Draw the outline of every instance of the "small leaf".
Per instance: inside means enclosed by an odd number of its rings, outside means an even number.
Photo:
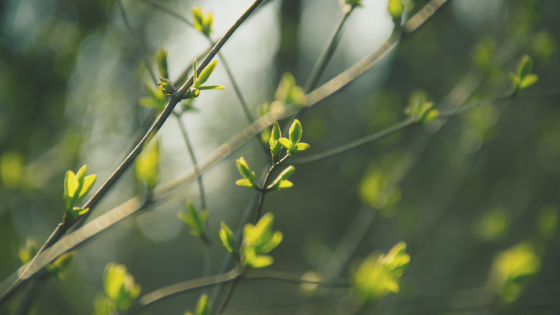
[[[271,136],[269,142],[269,143],[271,147],[273,146],[273,142],[278,141],[281,137],[281,132],[280,127],[278,122],[275,122],[272,128]]]
[[[514,86],[517,91],[519,88],[520,79],[514,73],[510,72],[509,77],[510,75],[510,80]]]
[[[209,315],[210,313],[210,308],[208,300],[208,295],[204,294],[200,297],[200,298],[197,304],[197,306],[195,311],[195,315]]]
[[[69,211],[73,209],[74,205],[74,196],[78,187],[78,183],[75,177],[75,173],[73,171],[69,170],[65,175],[64,188],[64,193],[63,198],[65,209]]]
[[[221,239],[223,244],[227,251],[234,255],[237,255],[237,251],[233,233],[229,227],[223,222],[221,222],[221,229],[219,233],[220,239]]]
[[[246,179],[240,179],[236,181],[236,185],[243,187],[246,187],[253,188],[254,185],[252,184],[250,180]]]
[[[193,64],[193,85],[196,89],[199,85],[198,81],[197,66],[197,61],[198,60],[194,59]]]
[[[213,32],[212,31],[213,19],[213,15],[212,13],[208,13],[203,17],[202,21],[203,31],[204,34],[208,35]]]
[[[273,257],[266,255],[261,255],[253,258],[248,264],[251,268],[255,268],[256,269],[268,267],[274,263],[274,261]]]
[[[427,111],[424,115],[421,122],[424,123],[430,122],[431,121],[435,119],[439,116],[439,111],[435,109],[430,109],[432,110]]]
[[[301,140],[302,134],[302,128],[301,124],[299,120],[295,119],[290,128],[289,133],[289,139],[293,146],[294,146]]]
[[[240,157],[236,162],[238,168],[240,172],[243,177],[250,181],[250,183],[255,184],[255,178],[254,173],[251,172],[247,163],[243,157]]]
[[[207,211],[204,211],[199,215],[196,209],[191,202],[187,202],[187,214],[183,213],[179,213],[179,217],[188,225],[192,228],[191,233],[193,235],[200,238],[204,238],[205,234],[204,226],[206,217],[207,215]]]
[[[279,231],[275,231],[270,241],[265,244],[260,248],[260,252],[264,254],[268,253],[279,245],[283,239],[283,233]]]
[[[203,24],[203,19],[202,10],[200,6],[196,7],[191,10],[193,16],[194,22],[194,26],[199,32],[203,32],[204,31]]]
[[[167,51],[162,48],[161,48],[157,51],[156,56],[156,58],[159,72],[161,76],[165,78],[169,78],[168,70],[167,57]]]
[[[279,85],[275,94],[275,99],[280,101],[284,103],[287,103],[287,99],[290,91],[292,88],[296,86],[296,81],[292,74],[287,72],[285,73],[284,73],[280,81]]]
[[[93,174],[86,177],[85,177],[83,185],[78,197],[79,200],[81,200],[91,189],[96,181],[97,175]]]
[[[282,180],[280,183],[280,185],[278,187],[279,190],[286,189],[293,187],[293,183],[290,181],[286,180]]]
[[[529,74],[524,77],[519,85],[520,89],[521,90],[525,89],[535,84],[538,80],[538,76],[534,74]]]
[[[292,148],[292,144],[288,139],[284,138],[281,138],[278,140],[282,146],[288,150],[291,150]]]
[[[295,167],[291,166],[289,166],[280,173],[278,177],[274,180],[272,184],[271,184],[266,188],[269,189],[276,190],[284,188],[289,188],[293,186],[293,184],[287,180],[293,173],[295,171]],[[283,187],[281,188],[283,182],[286,182]]]
[[[63,277],[63,273],[71,262],[73,260],[74,254],[75,253],[71,252],[62,255],[59,257],[52,263],[45,268],[51,273],[51,274],[57,278],[62,279]]]
[[[211,85],[207,86],[199,86],[198,89],[201,90],[221,90],[225,89],[225,87],[220,85]]]
[[[210,76],[213,72],[218,63],[218,61],[217,59],[212,62],[200,73],[198,81],[198,85],[202,85],[203,84],[208,80]]]
[[[19,253],[18,251],[18,256],[22,264],[25,264],[33,259],[33,257],[37,254],[39,247],[37,243],[34,238],[30,237],[27,238],[27,239],[24,247],[20,248]]]
[[[526,75],[530,74],[532,70],[532,60],[530,56],[526,55],[524,55],[521,60],[518,66],[517,75],[522,81],[524,79]]]
[[[159,179],[159,166],[160,156],[159,141],[157,141],[151,145],[147,142],[142,151],[136,160],[135,165],[136,175],[138,179],[144,182],[149,190],[153,190],[155,187]]]
[[[310,145],[306,143],[297,143],[295,147],[295,151],[298,152],[304,151],[308,149],[309,149]]]
[[[389,12],[394,19],[398,19],[401,17],[403,10],[403,6],[401,0],[389,0],[388,4],[388,8]]]
[[[170,95],[178,90],[173,86],[173,84],[170,80],[165,78],[159,77],[160,81],[160,88],[162,92],[166,95]]]

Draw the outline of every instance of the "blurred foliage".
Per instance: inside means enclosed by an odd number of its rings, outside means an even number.
[[[533,276],[539,271],[541,264],[541,259],[535,252],[533,245],[527,242],[523,242],[505,251],[496,254],[491,271],[490,278],[490,284],[503,301],[510,302],[515,301],[521,293],[522,285],[527,281],[529,277]]]
[[[469,309],[484,306],[497,295],[501,301],[491,311],[521,313],[541,305],[552,305],[542,314],[556,314],[558,288],[558,187],[560,172],[560,111],[554,89],[558,88],[560,24],[560,2],[552,0],[452,0],[370,71],[299,118],[311,147],[294,158],[312,155],[380,131],[406,118],[405,109],[415,119],[429,123],[409,128],[345,154],[313,164],[299,165],[290,178],[295,188],[269,195],[262,211],[274,214],[275,232],[269,216],[245,233],[241,253],[232,239],[253,192],[231,185],[238,175],[232,160],[242,156],[252,164],[243,175],[258,182],[266,159],[254,140],[206,174],[208,209],[185,209],[185,201],[199,196],[192,184],[78,248],[75,256],[63,256],[48,268],[58,275],[65,274],[61,281],[44,281],[33,312],[40,314],[108,314],[124,309],[139,297],[140,289],[124,266],[109,264],[103,278],[101,273],[109,261],[123,262],[145,288],[152,289],[200,277],[203,252],[189,234],[219,236],[229,250],[260,268],[273,262],[267,251],[274,249],[274,265],[268,268],[291,272],[309,280],[333,281],[333,270],[347,276],[347,258],[367,257],[350,277],[358,281],[353,290],[358,303],[369,300],[365,313],[445,313],[460,303]],[[115,1],[0,0],[0,278],[4,279],[31,258],[61,220],[67,205],[72,211],[78,202],[80,181],[65,193],[65,173],[86,164],[100,179],[88,189],[96,190],[136,143],[132,140],[152,109],[161,113],[168,98],[150,79],[142,56],[123,23]],[[302,100],[302,87],[320,51],[341,17],[341,5],[359,6],[349,15],[341,41],[318,84],[323,84],[384,42],[393,27],[420,10],[429,0],[389,1],[271,0],[242,25],[222,50],[252,112],[263,114],[277,106]],[[157,0],[193,23],[196,31],[144,1],[123,0],[138,41],[160,76],[178,85],[182,72],[191,73],[192,61],[208,48],[207,35],[216,41],[253,1],[232,2]],[[94,218],[138,194],[137,179],[150,191],[192,168],[177,125],[171,120],[162,127],[160,138],[144,148],[133,171],[127,172],[90,215]],[[228,88],[220,93],[203,93],[181,103],[183,111],[201,108],[196,113],[182,117],[201,160],[247,125],[221,61],[210,78]],[[320,314],[346,314],[347,289],[325,290],[306,283],[297,291],[293,285],[266,281],[247,281],[232,297],[231,310],[241,314],[279,312],[269,308],[283,306],[282,312],[297,313],[311,306]],[[479,107],[441,125],[435,114],[465,99],[468,104],[509,91],[514,84],[520,97]],[[189,309],[198,314],[202,296],[190,294],[164,302],[149,312],[175,315]],[[400,255],[414,261],[403,276],[389,261],[392,254],[369,254],[375,249],[389,248],[402,239],[409,245]],[[378,214],[355,247],[338,248],[368,221],[355,215],[362,206]],[[224,248],[215,243],[210,274],[219,274]],[[14,311],[23,294],[19,291],[10,303],[0,307],[0,315]],[[262,133],[262,141],[271,147],[272,127]],[[428,95],[407,100],[420,89]],[[278,178],[285,168],[278,169],[270,179]],[[280,120],[281,131],[289,122]]]
[[[394,293],[399,292],[400,288],[398,282],[399,279],[407,268],[410,261],[410,256],[405,252],[407,243],[399,242],[386,254],[373,253],[364,260],[359,267],[354,276],[354,285],[361,303],[374,301],[390,293]]]

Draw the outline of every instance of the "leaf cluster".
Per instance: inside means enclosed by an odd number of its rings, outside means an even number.
[[[541,259],[537,254],[533,245],[528,242],[522,242],[511,248],[495,255],[489,278],[489,285],[500,297],[503,301],[510,302],[515,301],[519,296],[521,292],[522,286],[526,281],[540,270],[541,263]]]
[[[200,6],[199,6],[192,9],[191,12],[193,16],[194,22],[193,24],[196,30],[208,36],[213,32],[212,25],[213,27],[213,17],[212,13],[203,14],[202,10]]]
[[[208,211],[204,210],[199,214],[193,204],[189,201],[187,202],[186,213],[179,213],[179,218],[181,219],[188,225],[192,228],[191,234],[202,239],[203,241],[207,240],[206,236],[205,227],[205,221],[207,217]]]
[[[433,102],[427,101],[427,95],[422,91],[417,91],[412,93],[409,99],[409,105],[405,110],[405,114],[412,118],[417,122],[423,124],[433,120],[439,116],[439,112],[434,108]]]
[[[518,65],[517,72],[515,73],[510,73],[510,78],[514,86],[515,91],[519,92],[535,84],[538,80],[538,75],[531,73],[533,64],[531,57],[525,54]]]
[[[113,263],[108,263],[104,271],[103,278],[103,285],[106,296],[101,297],[96,300],[96,315],[102,315],[109,314],[113,311],[118,310],[127,310],[141,292],[141,287],[134,282],[134,277],[127,272],[126,266]]]
[[[274,217],[272,213],[267,213],[258,221],[256,225],[250,224],[246,224],[243,230],[243,241],[240,250],[237,251],[232,230],[222,221],[222,228],[220,232],[220,237],[225,248],[233,255],[240,260],[242,268],[251,268],[253,269],[264,268],[271,265],[274,261],[273,256],[265,255],[280,244],[283,238],[282,232],[278,231],[272,231]]]
[[[394,293],[399,292],[400,288],[398,283],[400,278],[408,266],[410,261],[410,257],[406,252],[406,243],[401,241],[394,246],[386,255],[373,253],[365,259],[359,267],[354,276],[354,288],[362,302],[366,303],[374,301],[392,292]]]
[[[65,175],[63,200],[66,211],[65,213],[70,219],[80,215],[87,213],[90,209],[81,209],[81,207],[76,207],[76,204],[82,200],[92,188],[95,182],[97,177],[95,174],[87,176],[87,166],[83,165],[79,170],[77,174],[70,170]]]

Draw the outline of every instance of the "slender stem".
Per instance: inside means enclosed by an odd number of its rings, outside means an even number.
[[[413,119],[409,118],[380,132],[351,142],[333,149],[328,150],[324,152],[298,159],[293,159],[292,164],[303,164],[315,162],[339,155],[360,147],[377,140],[381,139],[399,131],[417,122]],[[438,117],[441,118],[447,118],[459,115],[482,106],[493,103],[506,101],[519,96],[511,92],[505,92],[507,93],[492,97],[467,105],[454,109],[441,112]],[[552,91],[545,96],[550,96],[554,93]],[[560,91],[556,91],[556,95],[560,94]],[[534,94],[534,96],[538,96],[538,94]]]
[[[209,233],[209,221],[208,218],[205,222],[205,229],[206,231],[202,237],[204,242],[204,257],[203,272],[202,274],[204,277],[209,276],[211,268],[212,258],[212,248],[211,233]],[[181,132],[187,148],[194,168],[197,173],[201,173],[198,167],[198,163],[188,136],[186,128],[181,118],[181,115],[174,112],[174,115],[180,128]],[[198,184],[201,204],[202,209],[209,211],[206,202],[205,191],[203,183],[202,176],[197,177]]]
[[[120,10],[123,21],[133,41],[137,48],[140,52],[147,68],[150,74],[150,77],[157,86],[158,81],[157,77],[151,66],[151,63],[148,54],[142,44],[133,31],[129,21],[127,13],[122,0],[118,0],[117,2]]]
[[[240,279],[241,278],[236,278],[238,279],[235,279],[229,288],[226,294],[226,296],[217,314],[222,314],[226,308],[233,295],[235,289],[239,283]]]
[[[267,188],[268,182],[271,175],[275,168],[277,167],[289,158],[288,154],[285,155],[279,162],[273,163],[266,175],[262,185],[262,187],[260,191],[260,196],[257,208],[256,217],[255,223],[256,222],[258,222],[261,216],[262,209],[264,202],[265,197],[266,195],[269,191]]]
[[[253,280],[265,280],[278,281],[296,284],[300,284],[304,283],[313,284],[322,287],[328,287],[345,288],[350,287],[352,283],[345,280],[334,282],[311,281],[303,279],[298,275],[282,271],[268,270],[250,270],[240,275],[237,269],[225,273],[182,282],[163,287],[145,295],[140,298],[137,305],[133,306],[127,314],[136,313],[145,308],[164,301],[175,296],[209,288],[210,287],[229,283],[238,280],[250,281]]]
[[[350,14],[354,9],[353,5],[346,4],[342,9],[342,17],[338,25],[334,28],[333,32],[323,48],[305,84],[304,89],[305,95],[315,89],[320,79],[340,42],[340,33],[346,21]],[[297,112],[292,118],[290,123],[286,125],[286,132],[294,119],[298,118],[306,112],[307,108],[305,107]]]
[[[414,118],[408,118],[380,132],[374,134],[351,142],[333,149],[331,149],[321,153],[298,159],[294,159],[293,164],[304,164],[318,161],[322,160],[341,154],[348,152],[351,150],[358,148],[367,144],[378,140],[393,134],[417,122]]]
[[[181,118],[181,115],[174,113],[176,119],[180,129],[187,148],[189,153],[190,158],[193,164],[193,167],[197,173],[200,173],[197,160],[191,143],[190,143],[186,128]],[[200,193],[200,200],[202,209],[207,209],[207,206],[204,187],[201,175],[197,180]]]

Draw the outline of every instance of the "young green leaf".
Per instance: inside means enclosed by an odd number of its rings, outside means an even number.
[[[226,250],[235,256],[239,255],[238,254],[235,242],[233,233],[229,227],[223,222],[221,222],[221,229],[219,233],[220,238]]]
[[[162,112],[164,109],[167,102],[166,97],[162,90],[160,89],[153,90],[148,86],[146,85],[145,87],[150,96],[146,97],[141,97],[139,100],[139,104],[146,107],[151,107],[155,108],[158,112],[158,114]]]
[[[93,186],[96,180],[96,175],[86,176],[87,172],[87,166],[83,165],[80,169],[77,174],[70,170],[65,174],[64,191],[63,200],[67,215],[71,218],[85,213],[89,210],[74,206],[83,199]]]
[[[193,204],[189,201],[187,204],[187,213],[179,213],[179,217],[188,225],[192,227],[191,234],[197,237],[201,238],[205,238],[205,230],[204,228],[207,215],[207,211],[204,211],[199,215]]]
[[[243,157],[240,157],[236,162],[238,168],[242,176],[246,179],[253,185],[255,185],[255,177],[254,173],[252,173],[247,163]]]
[[[281,172],[277,178],[273,181],[273,183],[268,186],[267,189],[274,190],[284,189],[291,188],[294,184],[287,180],[293,173],[295,171],[295,167],[291,166],[289,166]]]
[[[275,122],[272,128],[271,136],[269,142],[269,143],[271,147],[273,146],[273,142],[279,140],[281,137],[281,130],[278,122]]]
[[[221,90],[225,89],[225,87],[220,85],[211,85],[207,86],[201,86],[197,89],[202,90]]]
[[[196,89],[199,85],[198,80],[197,65],[197,61],[198,60],[194,59],[193,64],[193,85]]]
[[[218,60],[216,59],[207,66],[200,74],[198,80],[198,84],[194,86],[198,88],[198,87],[206,82],[209,78],[215,69],[218,63]]]
[[[527,74],[521,81],[521,82],[519,85],[520,90],[526,89],[527,88],[535,84],[538,80],[538,76],[534,74]]]
[[[355,291],[363,302],[371,302],[380,298],[390,293],[399,292],[400,288],[398,284],[399,278],[407,267],[410,261],[410,256],[405,252],[406,246],[405,242],[400,242],[391,249],[387,255],[373,253],[364,260],[357,270],[354,276],[354,285]]]
[[[243,187],[253,188],[253,183],[251,183],[251,181],[247,179],[240,179],[236,181],[236,185]]]
[[[288,150],[292,150],[293,146],[291,142],[287,139],[285,138],[281,138],[277,141],[281,142],[279,143]]]
[[[59,279],[62,279],[64,276],[64,272],[67,268],[73,259],[75,253],[71,252],[62,255],[59,257],[52,263],[46,267],[47,271],[48,271],[54,276]]]
[[[294,151],[299,152],[304,151],[308,149],[309,149],[310,145],[306,143],[301,143],[301,142],[297,144],[296,143],[296,147],[295,145]]]
[[[153,144],[149,144],[145,145],[142,151],[138,157],[135,163],[136,177],[141,181],[145,183],[147,187],[150,191],[154,189],[159,179],[159,170],[160,154],[159,141],[155,141]]]
[[[162,48],[161,48],[157,51],[156,56],[156,58],[159,72],[161,76],[165,78],[169,78],[168,70],[167,57],[167,51]]]
[[[22,264],[25,264],[33,259],[33,258],[37,253],[39,248],[37,243],[35,239],[31,237],[28,237],[27,239],[24,247],[21,247],[18,253],[18,256]]]
[[[212,13],[208,13],[205,15],[203,15],[201,7],[199,6],[200,7],[193,8],[191,12],[192,12],[193,17],[194,21],[194,27],[200,32],[206,35],[208,35],[212,33],[213,20],[213,16]]]
[[[120,310],[127,310],[133,302],[139,295],[141,291],[141,287],[134,282],[134,277],[128,273],[126,267],[123,265],[118,265],[110,262],[106,267],[103,276],[104,289],[107,296],[114,301]]]
[[[210,313],[210,308],[208,299],[208,295],[204,294],[200,297],[200,298],[197,304],[195,312],[195,315],[209,315]]]
[[[531,57],[527,55],[524,55],[521,60],[518,66],[517,72],[517,76],[522,79],[525,78],[526,75],[530,74],[532,70],[533,64]]]
[[[302,134],[302,128],[301,123],[296,118],[289,129],[289,139],[292,144],[292,146],[294,146],[301,140]]]
[[[398,20],[400,19],[404,8],[402,3],[401,0],[389,0],[388,4],[388,8],[389,12],[393,18],[393,19]]]
[[[170,95],[178,90],[173,86],[173,84],[169,79],[161,77],[159,77],[160,81],[160,83],[159,83],[161,91],[166,95]]]

